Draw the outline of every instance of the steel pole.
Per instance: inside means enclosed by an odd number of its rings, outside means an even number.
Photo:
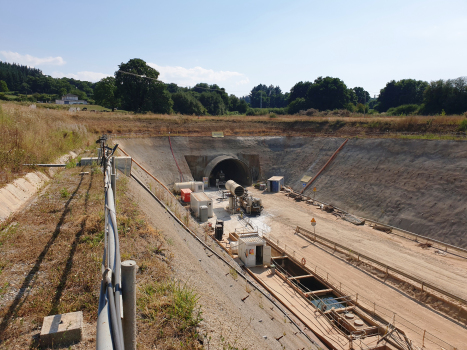
[[[114,201],[114,205],[116,208],[116,166],[115,161],[116,163],[116,158],[114,157],[112,157],[111,162],[111,184],[113,193]]]
[[[121,268],[123,307],[123,314],[124,316],[122,322],[124,342],[124,346],[125,350],[136,350],[136,278],[137,266],[135,261],[131,260],[127,260],[121,263]]]

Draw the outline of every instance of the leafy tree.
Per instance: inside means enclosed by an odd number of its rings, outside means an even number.
[[[420,112],[424,114],[441,114],[443,111],[447,114],[461,114],[467,111],[467,78],[462,77],[452,80],[440,80],[431,82],[425,91],[424,96],[424,106],[422,107]]]
[[[169,83],[168,85],[167,83],[167,89],[171,94],[179,92],[180,89],[177,84],[173,83]]]
[[[351,102],[351,89],[347,89],[347,88],[343,81],[338,78],[326,77],[318,77],[309,88],[307,93],[306,100],[307,108],[314,108],[320,110],[330,110],[346,108],[348,103]]]
[[[412,79],[404,79],[397,82],[393,80],[387,83],[385,88],[381,89],[378,99],[378,104],[376,108],[381,112],[386,112],[389,108],[407,104],[415,104],[419,105],[423,102],[425,89],[428,87],[428,83],[424,81],[419,81]]]
[[[220,95],[214,92],[204,92],[200,94],[199,95],[199,100],[204,107],[206,108],[208,113],[212,115],[222,115],[226,114],[227,109],[225,105],[223,100]]]
[[[30,88],[29,84],[28,84],[25,82],[21,84],[21,86],[20,91],[25,93],[27,95],[28,92],[32,92]]]
[[[132,59],[126,63],[119,64],[119,71],[115,72],[115,76],[117,88],[117,94],[121,101],[123,109],[136,112],[143,112],[150,111],[154,113],[171,113],[173,104],[165,84],[157,80],[159,72],[146,64],[146,62],[140,59]],[[126,72],[131,74],[121,73]]]
[[[200,115],[205,115],[207,112],[206,108],[189,92],[177,92],[173,94],[172,93],[171,97],[174,103],[173,107],[174,111],[183,114],[189,115],[193,114]]]
[[[301,111],[302,110],[306,110],[307,104],[305,98],[302,98],[300,97],[291,102],[288,106],[288,113],[291,114],[295,114]]]
[[[2,80],[0,80],[0,92],[9,92],[9,90],[6,82]]]
[[[304,82],[301,81],[299,82],[293,86],[288,97],[288,103],[290,103],[294,101],[299,98],[303,98],[304,100],[307,96],[307,93],[309,88],[312,84],[312,83],[308,81]]]
[[[355,92],[357,99],[357,103],[362,104],[366,104],[370,101],[371,97],[369,93],[370,92],[365,91],[364,88],[360,87],[354,87],[353,90]]]
[[[358,103],[355,108],[355,112],[360,113],[368,113],[369,109],[368,110],[368,105],[364,105],[363,103]]]
[[[116,83],[114,77],[107,77],[100,80],[96,85],[94,92],[94,98],[97,104],[101,105],[105,107],[110,108],[114,111],[118,106],[119,108],[120,101],[117,96],[117,88]]]
[[[236,111],[242,114],[246,113],[248,109],[248,105],[245,100],[237,98],[235,95],[230,95],[229,98],[229,111]]]
[[[249,102],[252,108],[260,108],[262,105],[262,108],[281,108],[287,106],[287,101],[285,96],[282,92],[279,86],[274,87],[273,85],[267,86],[263,84],[259,84],[252,89],[249,96]]]

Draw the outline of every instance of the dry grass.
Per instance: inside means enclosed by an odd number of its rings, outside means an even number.
[[[7,183],[17,176],[30,169],[22,164],[51,162],[58,157],[82,146],[90,140],[85,126],[73,120],[69,112],[41,109],[34,109],[14,103],[1,103],[0,108],[0,185]]]
[[[100,268],[103,251],[103,209],[104,197],[102,185],[102,174],[98,168],[78,167],[60,171],[29,209],[12,217],[0,227],[0,244],[2,251],[0,258],[0,349],[19,348],[36,348],[43,317],[59,313],[83,311],[85,323],[90,325],[91,335],[85,344],[76,345],[77,349],[96,347],[94,333],[97,316],[97,307],[101,275]],[[156,343],[159,349],[197,348],[199,344],[197,340],[196,326],[200,319],[196,295],[188,288],[173,283],[171,277],[172,256],[161,232],[148,225],[146,219],[138,210],[138,206],[125,195],[128,181],[124,176],[119,176],[117,193],[117,212],[122,260],[131,259],[136,260],[140,268],[137,276],[139,289],[138,294],[139,317],[138,322],[138,341],[140,349],[153,349]],[[161,294],[147,292],[156,289],[163,285],[167,303],[163,306],[159,304]],[[89,171],[90,175],[78,175],[82,171]]]

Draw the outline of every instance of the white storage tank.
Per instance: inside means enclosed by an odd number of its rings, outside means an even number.
[[[200,181],[192,181],[188,182],[174,183],[174,192],[179,193],[180,193],[181,189],[189,189],[193,192],[204,192],[204,183]]]
[[[190,199],[191,205],[191,209],[196,217],[200,217],[200,207],[203,206],[207,206],[208,218],[213,217],[213,202],[212,198],[208,197],[204,192],[201,192],[197,193],[191,193]]]

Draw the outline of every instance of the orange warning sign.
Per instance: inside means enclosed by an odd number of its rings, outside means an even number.
[[[316,224],[316,220],[313,218],[312,217],[311,224],[313,226],[317,225]]]
[[[314,187],[313,190],[315,193],[317,191],[316,187]]]

